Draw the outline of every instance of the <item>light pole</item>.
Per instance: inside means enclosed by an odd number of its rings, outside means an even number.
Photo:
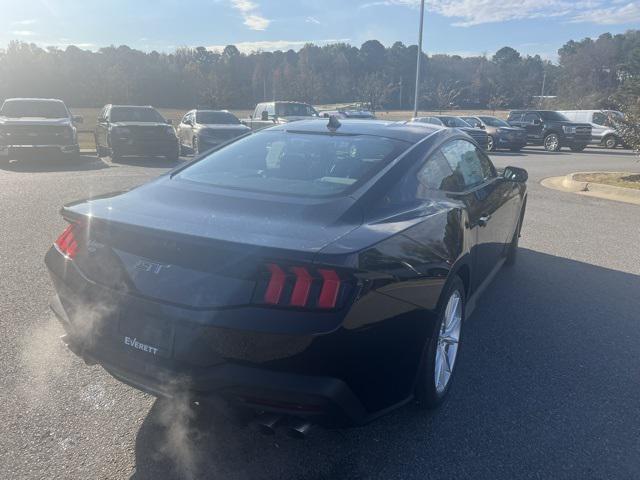
[[[417,117],[418,111],[419,87],[420,83],[421,63],[422,51],[423,37],[423,33],[424,11],[425,0],[421,0],[420,20],[419,29],[419,42],[417,59],[416,76],[415,92],[414,105],[414,117]]]

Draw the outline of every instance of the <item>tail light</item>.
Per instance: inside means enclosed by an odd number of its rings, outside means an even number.
[[[60,252],[66,257],[70,259],[74,259],[79,249],[78,238],[79,223],[71,223],[58,238],[55,242],[55,245]]]
[[[271,263],[266,265],[263,275],[258,283],[254,299],[258,303],[277,306],[327,310],[339,308],[350,293],[354,282],[351,277],[332,269],[303,266],[287,266]]]

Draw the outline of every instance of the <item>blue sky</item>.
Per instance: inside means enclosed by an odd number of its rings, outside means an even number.
[[[171,51],[180,46],[205,46],[215,48],[233,43],[245,51],[299,48],[306,42],[321,44],[344,41],[358,46],[366,40],[376,38],[387,46],[398,40],[407,44],[416,43],[419,0],[103,0],[0,0],[0,47],[15,39],[63,48],[70,43],[89,49],[124,44],[144,50]],[[538,54],[554,60],[557,49],[567,40],[595,37],[604,32],[616,33],[640,26],[640,0],[426,0],[424,49],[429,53],[454,53],[464,55],[491,54],[506,44],[524,53]]]

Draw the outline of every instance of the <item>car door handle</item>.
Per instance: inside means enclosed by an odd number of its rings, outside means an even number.
[[[479,218],[478,223],[481,227],[485,227],[488,223],[491,218],[491,215],[484,215]]]

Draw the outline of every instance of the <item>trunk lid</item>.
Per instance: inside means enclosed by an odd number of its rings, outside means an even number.
[[[295,263],[310,263],[319,250],[361,225],[362,216],[349,197],[330,199],[285,198],[249,192],[223,192],[207,186],[189,184],[166,177],[116,197],[96,199],[65,207],[63,215],[73,221],[79,221],[85,225],[84,245],[75,260],[78,267],[89,279],[114,289],[163,301],[198,308],[245,305],[251,302],[257,280],[266,262],[282,260]]]

